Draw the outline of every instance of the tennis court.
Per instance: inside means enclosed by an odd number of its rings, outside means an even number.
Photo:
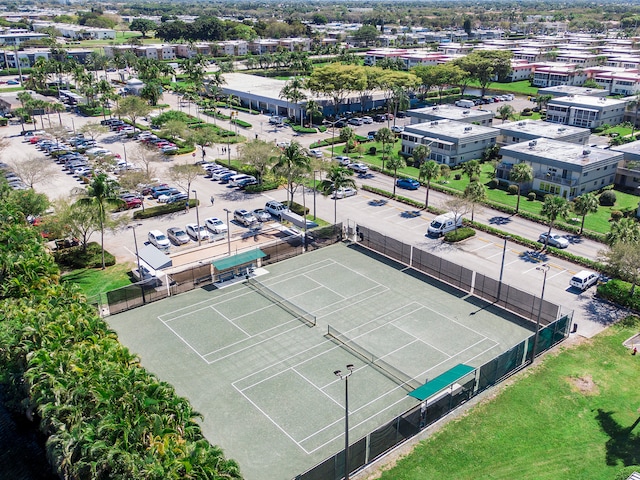
[[[203,430],[208,439],[238,461],[247,480],[288,479],[344,448],[344,383],[333,372],[353,363],[355,370],[349,381],[350,438],[356,440],[420,402],[406,393],[460,363],[477,367],[531,335],[531,329],[518,319],[419,274],[362,248],[337,244],[266,267],[257,278],[224,289],[202,288],[107,318],[122,342],[139,355],[144,366],[175,386],[179,394],[188,397],[197,411],[204,415]],[[376,363],[363,360],[372,354]]]

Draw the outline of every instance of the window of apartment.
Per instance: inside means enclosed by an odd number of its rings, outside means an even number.
[[[614,175],[610,176],[609,183],[613,183],[614,181],[614,176],[612,176]]]
[[[585,192],[585,187],[584,186],[582,187],[581,188],[580,192],[583,193],[581,192]]]
[[[583,173],[583,177],[585,177],[589,174],[586,172],[585,172]]]

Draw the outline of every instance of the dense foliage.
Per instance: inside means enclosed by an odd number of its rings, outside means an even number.
[[[221,450],[206,441],[196,420],[199,416],[185,399],[177,396],[172,386],[159,380],[142,368],[138,358],[119,343],[116,336],[73,285],[59,283],[59,271],[44,247],[39,233],[27,223],[5,188],[0,193],[0,361],[1,380],[5,385],[7,405],[32,419],[47,437],[46,450],[50,462],[61,478],[72,479],[101,478],[151,479],[218,478],[241,478],[238,466],[234,461],[225,459]]]

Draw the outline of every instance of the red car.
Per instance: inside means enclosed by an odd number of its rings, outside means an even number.
[[[126,197],[122,199],[124,202],[124,208],[127,209],[137,208],[142,206],[142,200],[138,198],[134,197]]]

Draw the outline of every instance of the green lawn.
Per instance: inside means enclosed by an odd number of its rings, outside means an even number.
[[[131,280],[129,273],[133,266],[130,262],[123,264],[117,264],[103,270],[99,269],[82,269],[67,273],[62,276],[62,282],[69,282],[77,284],[88,298],[116,289],[125,285],[131,284]]]
[[[450,423],[417,446],[411,454],[403,458],[392,468],[382,473],[381,480],[470,479],[488,479],[611,480],[623,467],[640,463],[640,429],[636,428],[639,420],[638,402],[640,355],[634,357],[621,343],[639,331],[640,323],[636,318],[634,326],[615,325],[592,339],[572,348],[561,348],[557,355],[548,355],[543,362],[506,387],[494,398],[480,404],[463,417]]]
[[[538,87],[532,87],[529,80],[522,80],[522,81],[502,83],[496,82],[492,82],[487,86],[487,90],[524,95],[529,95],[533,96],[537,95]],[[480,84],[476,82],[472,82],[469,86],[476,88],[480,88]]]

